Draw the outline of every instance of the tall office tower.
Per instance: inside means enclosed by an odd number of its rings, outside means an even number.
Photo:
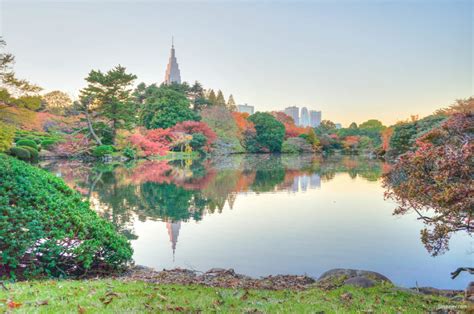
[[[295,125],[299,125],[299,108],[295,106],[291,106],[284,109],[284,113],[293,118]]]
[[[309,126],[310,124],[309,113],[307,108],[305,107],[304,106],[301,110],[300,125],[300,126],[305,127]]]
[[[321,111],[310,110],[309,115],[310,113],[310,126],[313,127],[317,127],[320,125],[321,121]]]

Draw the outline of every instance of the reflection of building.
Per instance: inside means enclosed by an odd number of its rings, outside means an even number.
[[[305,107],[304,106],[301,110],[300,124],[302,127],[306,127],[310,125],[309,113],[307,108]]]
[[[180,72],[179,68],[175,54],[174,43],[172,43],[171,53],[170,56],[166,71],[164,83],[168,85],[172,83],[176,83],[180,84],[181,82]]]
[[[309,177],[305,175],[300,177],[301,186],[301,190],[304,192],[306,192],[309,184]]]
[[[299,125],[299,108],[295,106],[291,106],[293,107],[288,107],[284,109],[284,113],[289,116],[293,118],[295,125]]]
[[[320,188],[321,186],[321,178],[319,174],[315,173],[313,173],[310,177],[310,188],[315,189]]]
[[[309,114],[310,116],[310,126],[313,127],[317,127],[320,125],[321,121],[321,111],[310,110]]]
[[[241,105],[237,105],[237,111],[241,113],[248,113],[250,115],[254,114],[254,106],[253,106],[246,104],[239,104]]]
[[[172,244],[173,256],[173,261],[174,259],[174,258],[176,247],[178,240],[179,233],[181,225],[181,221],[177,221],[179,222],[168,222],[167,221],[166,226],[171,244]]]

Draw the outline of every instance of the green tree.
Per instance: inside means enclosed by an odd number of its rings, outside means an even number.
[[[3,51],[6,45],[6,43],[0,35],[0,84],[4,87],[17,94],[23,95],[28,94],[35,94],[41,91],[43,89],[36,85],[32,84],[26,80],[17,78],[13,69],[13,65],[15,62],[15,58],[12,54]]]
[[[349,127],[349,129],[357,129],[358,127],[357,123],[356,122],[352,122]]]
[[[308,131],[306,140],[307,140],[308,143],[312,145],[313,149],[318,149],[320,146],[320,142],[313,128],[310,128]]]
[[[254,144],[250,148],[251,151],[266,152],[280,152],[284,138],[285,132],[285,128],[283,124],[277,120],[270,113],[265,113],[257,112],[249,117],[248,120],[254,124],[256,132]]]
[[[204,94],[204,90],[201,84],[197,81],[195,81],[195,83],[191,87],[189,93],[190,98],[192,102],[192,106],[194,111],[199,111],[203,109],[209,105],[210,103],[206,98]]]
[[[233,112],[237,110],[236,103],[232,94],[231,94],[228,99],[227,106],[228,110],[232,111]]]
[[[226,106],[226,102],[222,92],[220,89],[217,94],[216,100],[216,104],[217,106],[221,106],[225,107]]]
[[[364,130],[374,131],[379,132],[386,128],[379,120],[373,119],[371,119],[359,125],[359,129]]]
[[[208,92],[207,99],[208,100],[210,105],[213,106],[215,106],[217,103],[217,98],[215,93],[214,90],[210,89]]]
[[[149,129],[164,128],[168,128],[173,126],[179,122],[192,120],[199,121],[199,117],[195,112],[190,109],[189,102],[185,95],[174,90],[165,87],[161,87],[154,90],[146,100],[142,111],[140,115],[140,123]]]
[[[119,128],[130,128],[136,120],[136,105],[132,100],[131,91],[130,86],[136,78],[135,75],[127,73],[125,68],[119,65],[105,73],[98,70],[92,70],[85,79],[89,85],[81,91],[81,99],[89,98],[92,99],[92,110],[97,112],[100,118],[108,120],[112,128],[112,137],[115,143],[116,132]]]

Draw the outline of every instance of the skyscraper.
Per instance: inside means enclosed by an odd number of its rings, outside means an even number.
[[[307,108],[305,107],[304,106],[301,110],[301,114],[300,125],[304,127],[306,127],[310,125],[309,113]]]
[[[317,127],[320,125],[321,121],[321,111],[310,110],[310,126],[313,127]]]
[[[174,43],[172,39],[172,44],[170,57],[169,60],[166,71],[164,83],[168,85],[172,83],[176,83],[181,84],[181,80],[179,66],[176,59],[175,54]]]
[[[295,106],[291,106],[284,109],[284,113],[289,116],[293,118],[295,125],[299,125],[299,108]]]
[[[254,114],[254,106],[253,106],[246,104],[239,104],[241,105],[237,105],[237,111],[241,113],[248,113],[250,115]]]

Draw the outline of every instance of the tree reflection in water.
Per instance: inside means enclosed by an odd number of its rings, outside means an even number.
[[[89,164],[76,161],[58,161],[41,165],[45,168],[63,178],[67,184],[81,193],[102,216],[112,221],[120,231],[132,239],[136,238],[133,231],[133,220],[135,216],[142,221],[149,219],[165,221],[175,248],[180,221],[200,221],[206,214],[221,213],[227,203],[231,210],[239,193],[269,193],[279,191],[297,192],[320,188],[322,182],[331,181],[337,173],[348,173],[351,178],[361,177],[369,181],[379,180],[386,165],[379,161],[353,156],[336,156],[325,158],[309,155],[298,156],[280,155],[238,155],[204,160],[168,161],[140,161],[130,164]]]

